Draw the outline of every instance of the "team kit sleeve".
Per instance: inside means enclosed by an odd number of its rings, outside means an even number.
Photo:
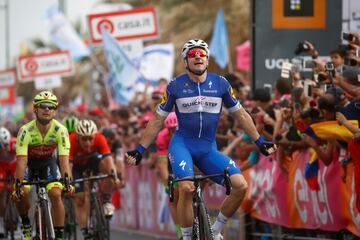
[[[58,155],[60,155],[69,156],[70,150],[70,144],[69,135],[67,130],[65,127],[61,127],[59,131],[58,132],[57,136],[58,150]]]
[[[111,152],[110,148],[107,143],[106,139],[103,135],[99,133],[96,137],[95,141],[97,142],[95,143],[98,148],[98,152],[103,155],[111,154]]]
[[[161,116],[165,117],[171,112],[173,107],[175,103],[175,95],[173,94],[175,85],[175,80],[172,80],[168,85],[166,89],[166,92],[165,90],[161,101],[157,108],[156,112]]]
[[[18,133],[16,141],[17,142],[16,147],[16,155],[19,156],[27,156],[28,154],[28,147],[30,140],[31,142],[30,136],[28,133],[27,129],[23,127],[21,127]]]
[[[234,93],[234,91],[229,83],[224,77],[220,76],[220,84],[222,87],[223,92],[224,92],[222,96],[223,102],[225,106],[230,112],[234,112],[238,110],[242,107],[240,103],[237,99]]]

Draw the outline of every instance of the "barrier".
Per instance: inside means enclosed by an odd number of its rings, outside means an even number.
[[[262,156],[258,164],[244,173],[249,185],[246,197],[241,208],[256,218],[274,224],[281,225],[288,228],[319,229],[327,231],[338,231],[345,229],[360,237],[360,213],[356,208],[355,201],[353,172],[353,163],[347,163],[347,176],[345,182],[340,178],[343,170],[335,155],[331,165],[325,167],[320,160],[319,167],[318,182],[320,187],[319,191],[310,190],[304,177],[304,170],[309,157],[309,151],[296,152],[292,155],[288,174],[282,173],[275,158]],[[122,208],[116,213],[112,222],[113,226],[169,237],[175,236],[175,231],[167,205],[168,199],[163,187],[154,171],[150,170],[146,165],[135,167],[127,167],[127,174],[128,180],[126,190],[122,190],[121,199]],[[220,206],[225,196],[223,187],[213,184],[204,193],[205,200],[209,208],[216,209]]]

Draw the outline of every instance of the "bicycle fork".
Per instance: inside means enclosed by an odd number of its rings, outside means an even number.
[[[41,236],[45,236],[45,232],[44,231],[46,230],[50,239],[55,239],[55,235],[52,218],[51,217],[51,212],[49,203],[45,188],[41,187],[39,190],[39,197],[38,201],[39,201],[37,212],[37,218],[38,222],[39,234]],[[46,229],[42,226],[46,225]]]
[[[193,198],[194,222],[194,226],[193,231],[195,231],[196,239],[201,240],[213,240],[214,238],[214,234],[212,229],[211,224],[210,218],[202,196],[202,191],[199,183],[195,181],[195,188],[196,194],[194,194]]]

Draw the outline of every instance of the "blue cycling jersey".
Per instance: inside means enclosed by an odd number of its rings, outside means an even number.
[[[188,75],[186,74],[181,75],[172,80],[168,85],[163,98],[157,109],[158,114],[165,117],[172,111],[174,104],[175,106],[175,110],[178,121],[178,126],[177,133],[186,138],[202,138],[211,141],[215,141],[216,130],[222,107],[222,103],[231,112],[236,111],[242,107],[234,95],[233,91],[228,81],[223,77],[209,72],[205,81],[200,83],[196,83],[190,79]]]

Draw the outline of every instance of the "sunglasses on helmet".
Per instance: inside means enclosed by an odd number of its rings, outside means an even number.
[[[56,108],[57,107],[53,105],[48,103],[41,103],[36,106],[39,108],[44,109],[55,110]]]
[[[206,57],[207,55],[206,51],[204,49],[198,48],[192,48],[194,49],[190,49],[187,54],[188,58],[195,58],[197,56],[202,57]]]

